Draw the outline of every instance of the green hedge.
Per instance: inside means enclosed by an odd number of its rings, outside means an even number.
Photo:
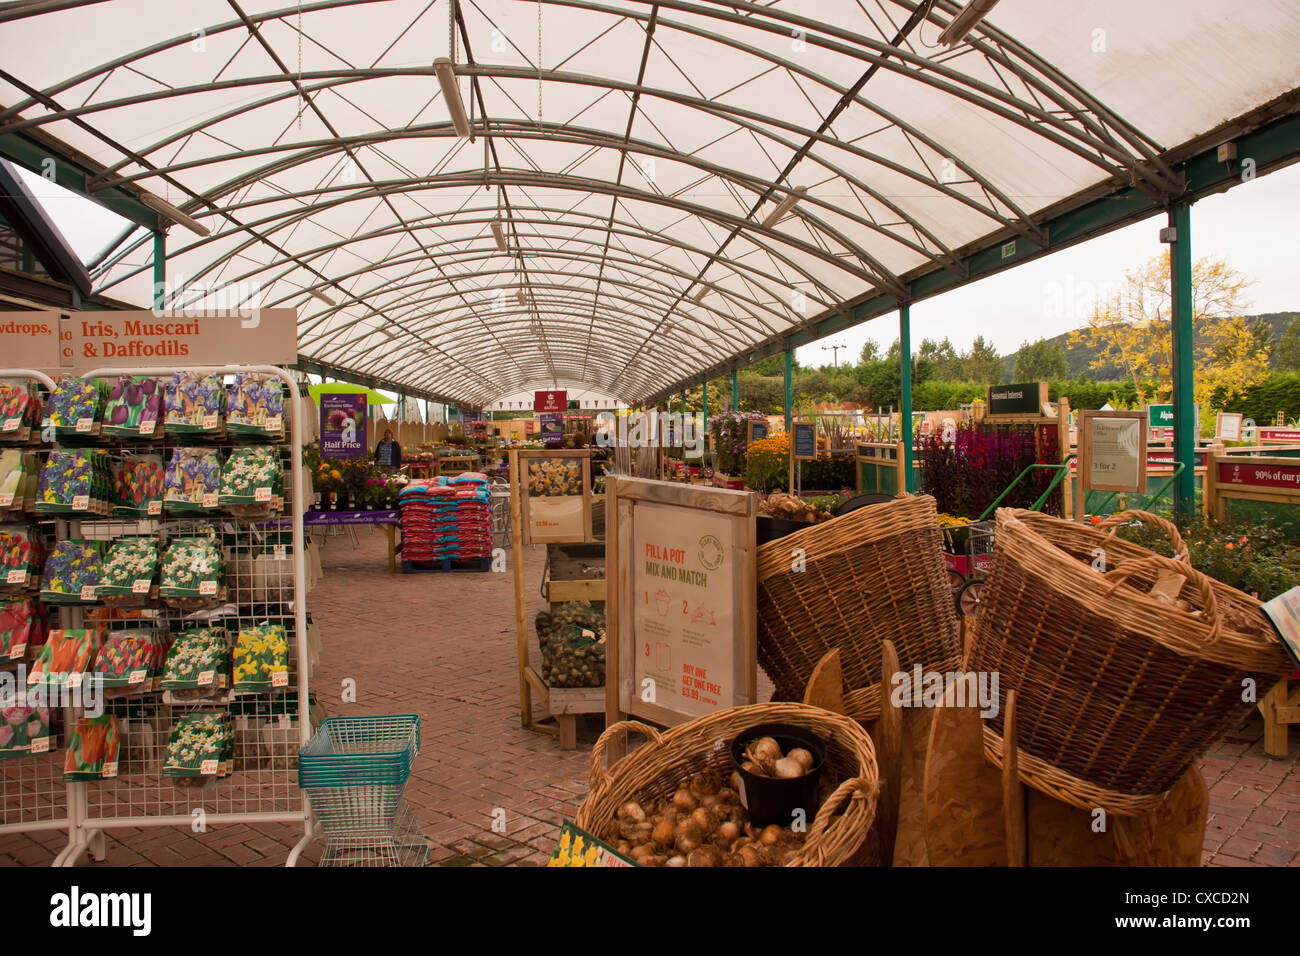
[[[1251,388],[1241,397],[1228,401],[1214,400],[1214,407],[1233,412],[1238,412],[1255,421],[1258,425],[1269,425],[1274,423],[1278,410],[1283,410],[1290,420],[1300,417],[1300,373],[1273,373],[1260,384]]]

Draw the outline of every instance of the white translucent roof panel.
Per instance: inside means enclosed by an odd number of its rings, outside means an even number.
[[[1109,0],[1074,5],[1005,0],[956,48],[938,46],[938,35],[960,7],[951,0],[720,2],[713,0],[238,0],[72,2],[6,23],[0,34],[0,106],[7,131],[42,130],[104,165],[89,188],[146,191],[173,203],[213,231],[206,239],[173,227],[168,238],[168,275],[203,287],[176,291],[176,302],[199,302],[210,286],[241,282],[262,304],[297,307],[302,354],[478,404],[557,382],[635,401],[876,293],[904,295],[907,275],[930,267],[957,268],[954,251],[1006,231],[1038,236],[1038,214],[1059,201],[1106,183],[1135,183],[1154,196],[1174,197],[1181,187],[1161,159],[1167,151],[1300,85],[1300,12],[1290,0],[1255,3],[1245,16],[1225,17],[1217,0],[1148,4]],[[151,295],[150,240],[138,233],[92,265],[98,291],[144,306]],[[457,95],[473,125],[473,140],[457,136],[432,61],[445,55],[456,65]],[[768,217],[797,188],[802,200],[772,225]]]

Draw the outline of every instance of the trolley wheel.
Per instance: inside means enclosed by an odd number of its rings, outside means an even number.
[[[966,582],[957,593],[956,602],[958,613],[964,616],[972,616],[978,611],[984,580],[976,578]]]
[[[966,577],[951,567],[946,570],[951,590],[956,594],[966,585]]]

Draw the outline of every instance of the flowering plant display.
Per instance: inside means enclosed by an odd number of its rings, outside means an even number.
[[[162,689],[178,700],[200,699],[224,694],[229,685],[230,663],[230,648],[227,633],[223,628],[201,628],[183,632],[171,646],[167,654],[161,684]]]
[[[224,425],[223,417],[226,401],[226,393],[220,376],[188,372],[175,372],[170,384],[165,386],[165,432],[175,435],[197,434],[218,435],[223,433]]]
[[[121,741],[116,715],[107,714],[97,717],[79,717],[68,743],[64,768],[64,779],[70,781],[84,781],[116,777]]]
[[[0,712],[0,760],[25,756],[34,752],[49,751],[55,744],[51,709],[45,706],[20,706],[5,707]]]
[[[44,642],[44,621],[40,613],[40,606],[30,598],[8,601],[0,610],[0,661],[9,662],[21,661]]]
[[[161,456],[127,454],[114,464],[114,494],[113,515],[123,517],[142,517],[161,514],[165,473]]]
[[[47,639],[28,674],[28,683],[32,685],[61,686],[75,686],[79,684],[94,656],[101,634],[97,629],[56,629],[50,631]]]
[[[157,378],[150,376],[120,376],[109,391],[102,429],[103,434],[128,437],[153,436],[157,430],[162,408],[162,390]]]
[[[279,511],[283,506],[283,476],[277,449],[270,446],[249,446],[235,449],[222,467],[220,474],[219,505],[235,514],[243,516],[263,515]]]
[[[111,461],[105,452],[93,449],[59,450],[51,452],[42,469],[37,490],[36,512],[44,514],[64,514],[89,511],[107,513],[113,494],[113,482]]]
[[[941,433],[916,436],[916,459],[920,466],[921,492],[935,497],[938,510],[952,515],[975,519],[1029,466],[1039,461],[1060,463],[1059,452],[1055,437],[1039,437],[1032,426],[996,425],[964,422],[956,427],[952,442],[946,442]],[[1001,503],[1001,507],[1028,508],[1040,497],[1054,476],[1050,470],[1040,469],[1032,472],[1017,484]],[[1062,499],[1059,487],[1042,510],[1060,515]]]
[[[766,416],[759,413],[746,413],[732,412],[710,417],[708,424],[709,431],[713,441],[718,470],[726,475],[742,475],[746,468],[746,458],[748,439],[748,423],[752,421],[766,421]]]
[[[234,770],[234,733],[229,713],[224,712],[201,712],[186,715],[180,718],[170,732],[164,756],[162,776],[200,782],[200,778],[214,778],[228,776]]]
[[[753,490],[768,493],[780,488],[784,488],[789,479],[789,435],[785,432],[751,442],[747,445],[745,476],[746,486]]]
[[[101,567],[96,596],[107,603],[114,604],[130,603],[135,604],[143,603],[148,599],[157,574],[159,559],[158,543],[153,537],[124,537],[113,542]]]
[[[104,554],[105,542],[73,538],[56,541],[45,562],[41,587],[41,600],[47,603],[60,604],[70,604],[91,602],[97,600],[97,590]]]
[[[81,434],[97,434],[108,389],[105,383],[99,380],[65,377],[59,379],[48,403],[48,422],[54,426],[56,435]]]
[[[285,628],[277,623],[242,627],[239,632],[233,653],[233,686],[237,694],[259,693],[288,687],[289,661],[288,640]]]
[[[277,377],[262,373],[240,373],[235,376],[234,389],[230,396],[227,418],[227,429],[233,434],[247,435],[261,437],[282,437],[284,433],[284,394],[282,384]]]
[[[163,487],[164,506],[167,512],[180,514],[200,512],[214,509],[218,506],[221,464],[220,454],[216,449],[200,447],[179,447],[174,448],[164,476]]]
[[[224,562],[221,549],[214,540],[208,537],[189,537],[174,539],[163,556],[159,594],[170,606],[187,607],[201,607],[216,603],[219,597],[220,584],[224,579]]]

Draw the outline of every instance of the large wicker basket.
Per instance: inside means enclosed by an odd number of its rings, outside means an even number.
[[[651,800],[671,797],[685,777],[711,768],[726,778],[732,771],[727,745],[739,733],[762,723],[779,722],[800,726],[818,735],[828,745],[824,773],[840,783],[814,816],[805,841],[789,866],[839,866],[850,862],[865,840],[875,815],[878,784],[876,757],[871,739],[855,720],[814,707],[793,703],[767,703],[728,708],[663,731],[635,721],[620,722],[608,728],[598,740],[591,755],[590,790],[575,819],[576,824],[611,844],[617,841],[616,812],[628,799]],[[606,770],[602,757],[610,737],[625,731],[637,731],[649,740]]]
[[[1254,599],[1191,568],[1180,534],[1170,522],[1145,512],[1123,512],[1093,527],[1021,510],[1000,509],[991,572],[983,590],[969,668],[976,672],[998,672],[1002,708],[1008,691],[1016,689],[1019,775],[1023,782],[1074,806],[1130,816],[1149,812],[1214,740],[1241,722],[1254,704],[1242,699],[1250,679],[1257,699],[1293,668]],[[1165,531],[1178,558],[1170,559],[1114,536],[1115,526],[1137,518]],[[1002,766],[1003,709],[985,725],[985,753],[994,764]],[[1170,594],[1148,593],[1163,576]]]
[[[949,670],[959,662],[961,647],[951,588],[944,567],[935,503],[931,496],[906,496],[866,507],[768,543],[757,549],[758,662],[776,686],[775,699],[800,700],[817,663],[832,649],[839,648],[849,714],[865,721],[879,716],[881,699],[880,676],[882,641],[893,641],[903,672],[918,664],[926,669]],[[796,563],[797,549],[802,551],[802,563]]]

